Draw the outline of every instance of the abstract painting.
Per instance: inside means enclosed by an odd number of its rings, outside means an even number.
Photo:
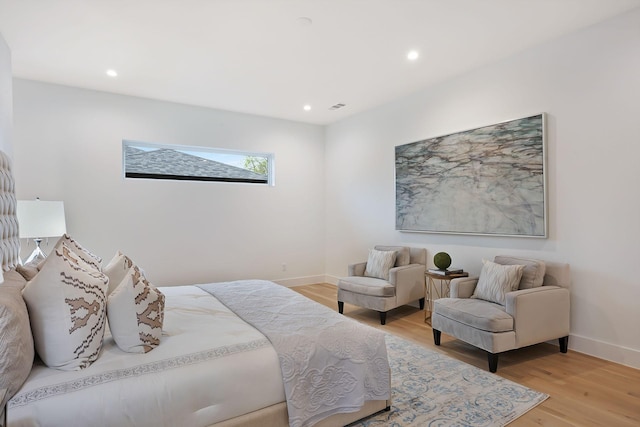
[[[545,114],[532,116],[402,145],[395,146],[396,202],[396,229],[403,231],[533,237],[547,238],[547,220],[545,164]]]

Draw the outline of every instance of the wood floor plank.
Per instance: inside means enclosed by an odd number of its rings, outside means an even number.
[[[544,343],[501,354],[497,374],[515,382],[550,395],[546,401],[509,425],[516,427],[545,426],[561,427],[570,426],[597,426],[640,427],[640,370],[635,369],[569,350],[566,354],[560,353],[557,346]],[[381,326],[377,312],[345,304],[344,315],[389,333],[395,334],[411,341],[487,371],[487,358],[485,352],[450,336],[442,335],[441,346],[434,346],[431,327],[424,322],[424,312],[415,307],[407,306],[400,307],[388,313],[386,325]],[[337,290],[334,285],[323,283],[295,287],[291,289],[337,311]]]

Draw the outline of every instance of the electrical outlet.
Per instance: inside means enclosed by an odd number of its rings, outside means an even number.
[[[282,270],[283,272],[287,271],[287,265],[286,263],[282,263]]]

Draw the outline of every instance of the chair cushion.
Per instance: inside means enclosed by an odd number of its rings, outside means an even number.
[[[339,279],[337,288],[359,294],[383,297],[391,297],[395,295],[395,287],[388,282],[384,280],[368,277],[353,276]]]
[[[496,256],[494,260],[495,263],[503,265],[525,265],[518,288],[519,289],[528,289],[542,286],[546,270],[546,266],[544,261],[533,259],[520,258],[507,256]]]
[[[473,328],[491,332],[503,332],[512,331],[514,325],[513,318],[505,311],[505,307],[501,305],[478,299],[458,298],[441,298],[434,301],[433,312]]]
[[[377,245],[373,248],[379,251],[396,251],[397,255],[396,256],[395,267],[405,266],[410,264],[410,248],[403,246],[385,246]]]
[[[506,293],[514,291],[518,289],[524,265],[513,265],[505,266],[491,262],[483,259],[483,265],[477,285],[471,298],[477,298],[503,305],[506,303]]]
[[[393,267],[396,261],[397,251],[380,251],[372,248],[369,252],[368,260],[365,269],[364,275],[370,277],[387,280],[389,279],[389,269]]]

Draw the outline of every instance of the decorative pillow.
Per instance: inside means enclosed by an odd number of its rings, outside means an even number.
[[[58,241],[55,246],[54,249],[58,248],[64,243],[74,252],[86,263],[90,264],[95,270],[102,271],[102,258],[92,253],[82,246],[75,240],[65,233]]]
[[[18,391],[30,373],[34,357],[34,347],[27,308],[23,299],[21,292],[27,281],[17,272],[10,270],[4,273],[4,283],[0,284],[0,389],[7,389],[4,399],[0,396],[0,410],[5,407],[6,402]]]
[[[506,256],[496,256],[494,260],[495,263],[503,265],[525,265],[518,289],[527,289],[543,286],[544,277],[546,272],[546,264],[542,260],[518,258]]]
[[[16,271],[23,276],[24,279],[28,281],[31,280],[38,274],[39,270],[37,267],[37,264],[33,264],[31,261],[30,263],[23,265],[17,265],[16,267]]]
[[[396,260],[394,265],[397,267],[408,265],[410,264],[410,248],[402,246],[383,246],[377,245],[374,249],[381,251],[395,251],[397,252],[396,256]]]
[[[472,298],[477,298],[500,304],[505,306],[506,300],[506,293],[516,290],[522,276],[524,265],[517,265],[505,266],[491,262],[483,259],[483,267]]]
[[[139,353],[146,353],[159,345],[162,333],[165,297],[160,291],[148,282],[137,266],[133,265],[129,270],[120,284],[108,297],[107,311],[111,333],[118,347],[126,352]]]
[[[102,270],[109,278],[109,287],[106,295],[110,295],[121,283],[134,265],[132,260],[120,251],[117,252],[104,269]]]
[[[79,256],[63,242],[60,247],[53,250],[34,279],[28,282],[23,292],[23,296],[28,308],[36,351],[44,363],[49,367],[64,370],[79,370],[87,367],[96,360],[101,349],[106,322],[106,293],[108,286],[108,277],[97,270],[87,270],[78,263]]]
[[[370,249],[368,259],[364,272],[365,276],[388,280],[389,278],[389,271],[394,265],[397,253],[396,251],[379,251],[375,249]]]

